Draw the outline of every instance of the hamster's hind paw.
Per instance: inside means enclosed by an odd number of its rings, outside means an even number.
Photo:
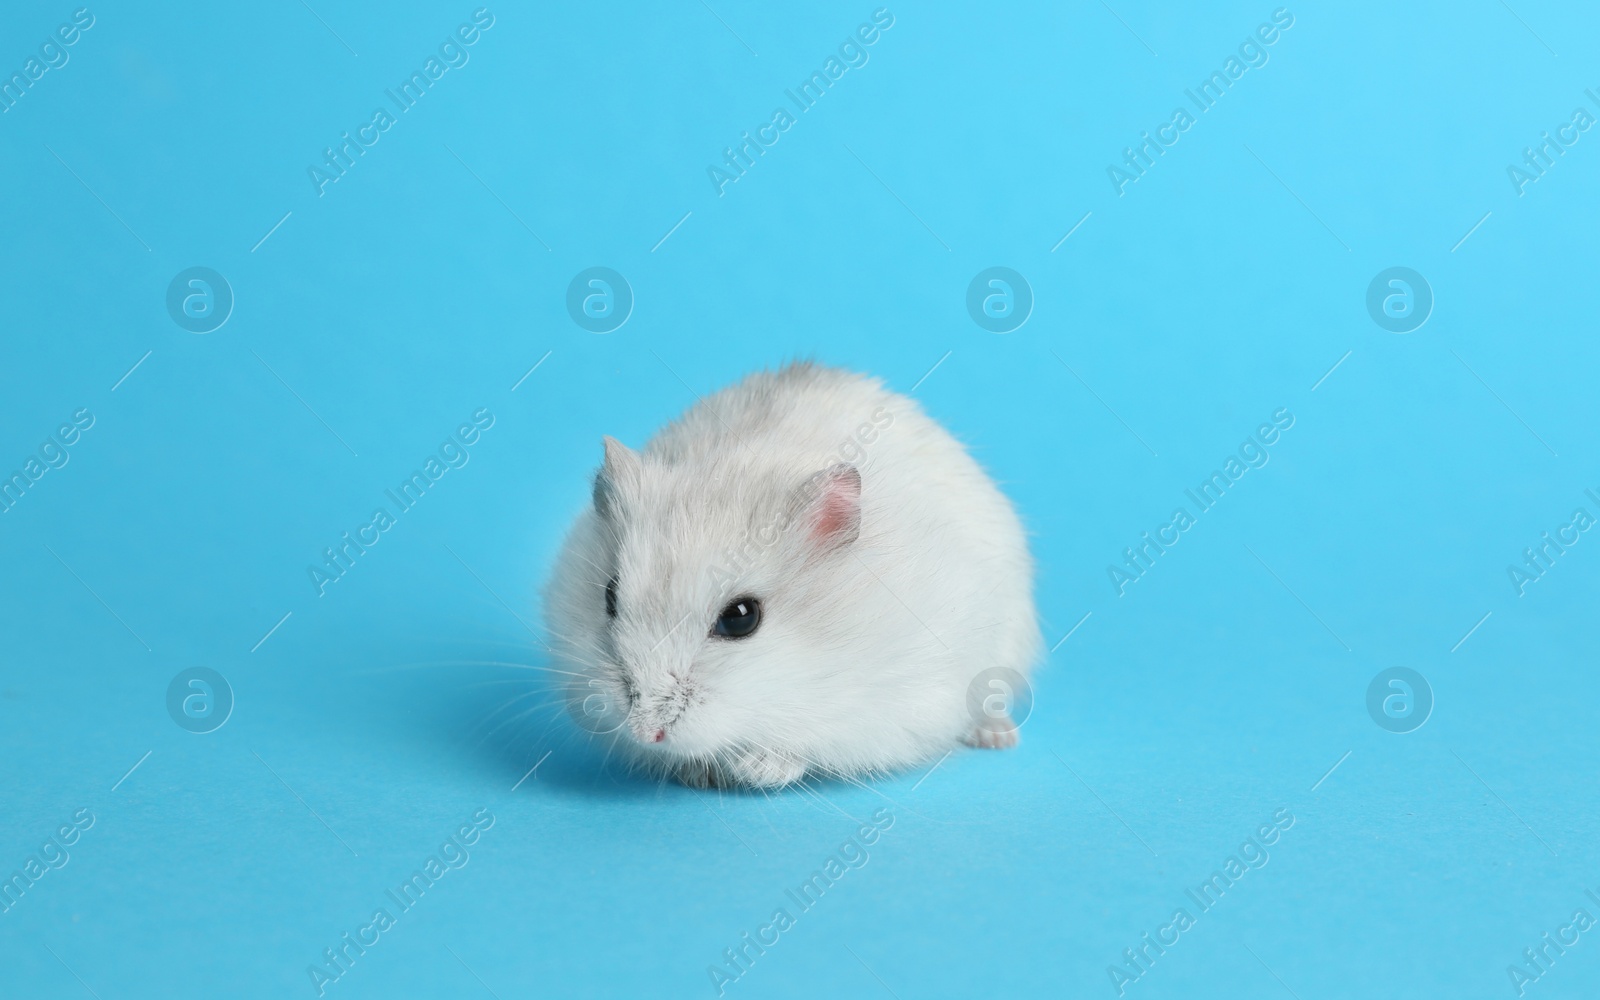
[[[1016,746],[1019,741],[1017,727],[1007,718],[995,720],[987,726],[977,726],[964,738],[964,742],[971,747],[990,749],[1004,749]]]

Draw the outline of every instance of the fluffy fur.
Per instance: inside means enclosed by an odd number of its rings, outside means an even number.
[[[1011,505],[960,444],[907,397],[888,391],[879,381],[836,369],[800,364],[756,374],[699,402],[636,453],[608,438],[592,506],[577,517],[546,593],[547,620],[560,667],[575,674],[572,703],[639,763],[691,783],[776,787],[806,775],[848,775],[906,767],[935,758],[962,741],[985,746],[1014,744],[1015,733],[979,728],[969,706],[968,688],[986,668],[1005,667],[1026,676],[1042,647],[1032,597],[1032,566],[1023,530]],[[731,599],[748,596],[762,601],[763,622],[749,638],[727,639],[710,634],[720,611]],[[607,616],[606,587],[615,579],[617,615]]]

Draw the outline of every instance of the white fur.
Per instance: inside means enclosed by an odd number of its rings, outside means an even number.
[[[938,757],[962,741],[997,745],[976,728],[968,703],[969,684],[986,668],[1007,667],[1026,676],[1042,648],[1032,596],[1032,564],[1014,508],[960,444],[910,400],[865,376],[799,363],[775,373],[760,372],[699,402],[635,453],[609,440],[593,506],[577,517],[545,594],[547,619],[560,667],[584,675],[617,709],[617,743],[637,761],[695,784],[781,785],[805,775],[847,775],[906,767]],[[817,474],[847,460],[860,471],[859,536],[829,546],[815,537]],[[727,601],[749,595],[763,601],[763,622],[754,634],[738,641],[709,635]],[[606,616],[605,587],[616,575],[619,615]]]

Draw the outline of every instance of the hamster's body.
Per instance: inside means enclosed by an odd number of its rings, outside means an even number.
[[[936,758],[963,740],[988,747],[1016,742],[1009,726],[973,712],[972,703],[992,694],[987,669],[1019,680],[1028,674],[1041,646],[1032,597],[1032,568],[1024,533],[1011,505],[959,443],[908,399],[863,376],[810,365],[793,365],[775,373],[760,372],[699,402],[635,454],[609,438],[592,508],[579,516],[561,556],[545,602],[555,650],[620,726],[619,740],[637,759],[694,783],[778,785],[801,777],[899,768]],[[759,624],[749,635],[728,638],[717,631],[750,619],[728,615],[754,607]]]

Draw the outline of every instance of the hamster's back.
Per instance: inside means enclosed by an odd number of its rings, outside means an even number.
[[[727,459],[760,462],[776,459],[796,459],[809,453],[821,463],[864,423],[869,423],[873,410],[898,398],[876,380],[840,369],[798,361],[776,371],[760,371],[703,399],[657,433],[646,446],[645,453],[670,463],[710,462],[720,464]]]

